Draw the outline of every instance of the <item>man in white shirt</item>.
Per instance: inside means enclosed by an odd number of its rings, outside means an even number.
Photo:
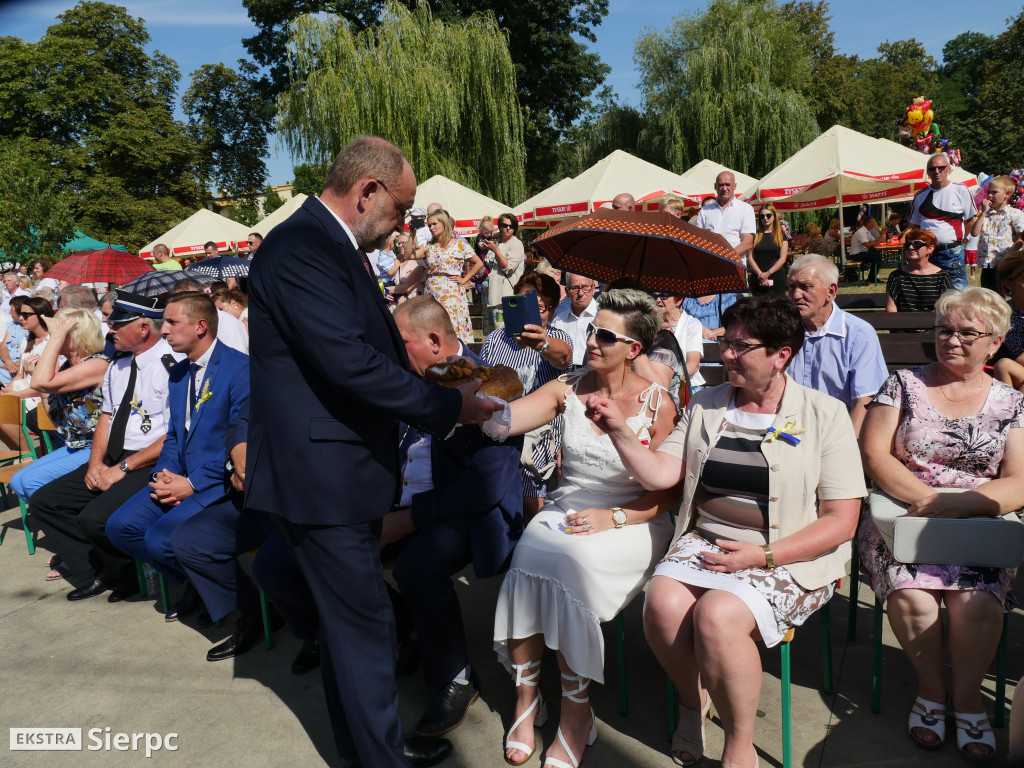
[[[735,198],[735,175],[729,171],[723,171],[715,179],[716,199],[701,209],[696,218],[695,226],[721,234],[730,244],[746,265],[747,254],[752,250],[756,228],[755,215],[752,207],[741,200]]]
[[[963,184],[953,183],[950,178],[951,168],[949,157],[944,153],[929,156],[926,168],[931,185],[917,194],[913,202],[909,222],[913,226],[928,230],[935,234],[938,244],[930,261],[951,274],[954,288],[962,290],[967,287],[964,256],[963,238],[968,228],[965,224],[973,219],[977,211],[972,195]]]
[[[567,333],[573,341],[573,364],[578,367],[584,365],[586,350],[586,342],[594,319],[598,310],[594,295],[598,281],[579,275],[567,273],[567,297],[558,307],[550,325]]]

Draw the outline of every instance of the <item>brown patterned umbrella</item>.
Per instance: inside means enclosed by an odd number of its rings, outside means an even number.
[[[740,258],[721,235],[695,227],[667,213],[636,212],[602,209],[590,215],[562,222],[533,241],[532,245],[557,268],[607,282],[626,276],[642,279],[647,289],[681,295],[694,296],[747,290],[746,271]]]

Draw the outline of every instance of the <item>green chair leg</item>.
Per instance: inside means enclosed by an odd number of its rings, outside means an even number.
[[[628,715],[628,697],[626,673],[626,662],[625,639],[624,620],[621,612],[615,617],[615,628],[617,651],[617,661],[619,704],[620,715],[624,717]]]
[[[872,694],[871,711],[876,714],[880,712],[881,692],[882,652],[883,605],[876,595],[874,609],[874,648]]]
[[[171,610],[169,593],[165,577],[162,573],[158,574],[163,611],[166,614]]]
[[[849,610],[847,639],[855,642],[857,630],[857,615],[859,592],[859,554],[855,540],[852,548],[850,581],[849,596]]]
[[[144,572],[142,561],[135,559],[136,572],[139,586],[140,596],[143,598],[148,598],[148,593],[147,584]]]
[[[1004,614],[1003,627],[999,643],[997,657],[997,672],[995,706],[995,726],[1001,728],[1005,726],[1005,711],[1006,691],[1008,636],[1008,624],[1007,615]]]
[[[28,551],[29,555],[35,555],[35,547],[32,534],[27,521],[27,507],[24,500],[20,497],[18,498],[20,507],[24,531],[26,536]]]
[[[676,727],[677,712],[676,701],[676,693],[674,684],[670,678],[666,677],[667,691],[667,739],[670,743],[673,738]]]
[[[782,710],[783,768],[792,768],[791,722],[792,712],[791,687],[791,661],[790,652],[791,640],[781,643],[781,690]]]
[[[272,630],[270,621],[269,606],[264,590],[259,588],[259,597],[263,623],[265,642],[265,646],[267,650],[271,650],[273,646]]]
[[[823,688],[825,695],[830,695],[834,694],[832,659],[831,626],[829,603],[826,603],[820,611],[823,673],[824,675]]]

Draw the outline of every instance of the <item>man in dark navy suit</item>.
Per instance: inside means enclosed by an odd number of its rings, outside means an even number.
[[[445,439],[422,434],[410,427],[403,440],[403,486],[398,508],[384,517],[382,542],[398,553],[393,572],[418,637],[423,674],[427,686],[435,692],[434,699],[414,729],[419,736],[437,738],[459,726],[478,693],[476,676],[471,670],[458,598],[451,578],[472,562],[477,577],[486,578],[504,571],[524,527],[519,466],[522,447],[521,437],[499,444],[486,437],[479,427],[467,424]],[[397,307],[394,318],[406,346],[412,370],[421,375],[434,363],[458,354],[480,360],[458,340],[446,310],[431,297],[416,297]]]
[[[478,423],[489,417],[495,406],[475,396],[476,384],[452,391],[427,382],[411,374],[402,342],[365,254],[382,246],[387,236],[402,225],[415,196],[415,174],[397,147],[377,137],[357,137],[340,152],[328,175],[326,188],[319,198],[312,198],[265,238],[250,275],[251,401],[245,497],[247,507],[268,513],[303,573],[318,610],[322,668],[329,714],[342,760],[380,768],[435,764],[449,755],[452,745],[442,740],[403,739],[394,674],[394,618],[383,580],[380,556],[381,519],[392,506],[398,486],[398,420],[444,438],[457,423]]]

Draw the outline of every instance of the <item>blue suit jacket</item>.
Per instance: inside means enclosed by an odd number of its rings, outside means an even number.
[[[398,486],[398,423],[400,419],[432,434],[447,435],[457,420],[461,405],[459,392],[424,381],[410,372],[404,345],[379,288],[340,224],[319,200],[313,197],[265,238],[249,276],[250,361],[252,386],[246,479],[246,505],[299,524],[322,525],[353,524],[381,518],[392,506]]]
[[[524,529],[521,476],[519,466],[523,437],[511,438],[504,443],[498,443],[488,438],[478,426],[466,425],[456,429],[451,437],[434,436],[431,441],[431,464],[433,489],[412,496],[411,515],[418,531],[435,524],[461,519],[468,520],[471,552],[476,575],[481,578],[493,576],[506,568],[512,552]],[[463,353],[481,362],[475,354],[467,350]]]
[[[195,490],[194,499],[204,507],[223,497],[232,490],[225,468],[225,442],[229,424],[247,411],[250,391],[248,356],[218,342],[213,350],[200,389],[208,389],[211,397],[194,409],[190,430],[185,430],[185,414],[189,399],[189,359],[179,362],[169,373],[170,423],[155,470],[164,469],[188,477]]]

